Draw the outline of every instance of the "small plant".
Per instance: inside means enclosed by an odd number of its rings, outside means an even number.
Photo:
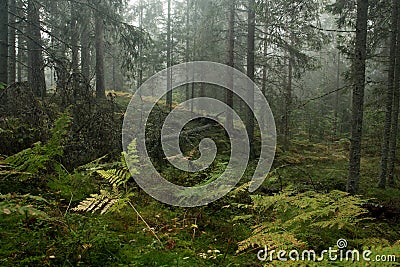
[[[63,155],[63,146],[64,138],[67,133],[67,129],[71,121],[71,117],[66,113],[64,113],[56,120],[54,126],[51,131],[51,138],[45,145],[40,142],[35,143],[33,147],[24,150],[12,156],[8,157],[5,161],[12,169],[7,175],[11,175],[15,172],[17,173],[20,181],[29,179],[36,175],[37,175],[49,170],[49,168],[54,168],[54,170],[60,170],[64,169],[59,160]]]
[[[267,246],[272,249],[278,248],[283,249],[303,248],[316,245],[313,241],[324,237],[326,233],[330,234],[326,237],[335,239],[335,235],[350,235],[355,232],[358,224],[362,221],[366,219],[367,210],[361,207],[365,201],[356,196],[352,196],[347,193],[339,191],[333,191],[327,194],[321,194],[313,191],[298,194],[292,192],[288,192],[271,196],[265,196],[257,195],[251,196],[253,202],[252,205],[244,205],[245,208],[251,207],[253,213],[251,216],[234,218],[234,220],[245,220],[249,218],[256,218],[256,220],[263,221],[253,227],[253,234],[248,238],[239,243],[237,252],[241,252],[249,248],[255,246],[260,247]]]
[[[94,213],[99,211],[101,215],[112,212],[120,212],[125,206],[129,205],[146,225],[150,231],[162,245],[162,243],[153,229],[148,224],[130,201],[130,198],[134,196],[133,192],[129,189],[127,183],[131,177],[131,173],[139,174],[136,169],[129,169],[125,161],[124,153],[121,158],[122,166],[120,169],[96,170],[97,174],[108,183],[109,186],[104,189],[100,190],[100,192],[96,194],[91,194],[91,196],[80,202],[78,206],[72,209],[74,211],[89,212]],[[128,147],[128,157],[125,157],[130,164],[138,163],[136,152],[136,140],[134,140]]]

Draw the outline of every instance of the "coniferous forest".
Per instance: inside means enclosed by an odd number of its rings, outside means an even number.
[[[0,0],[0,266],[400,266],[400,139],[399,128],[400,78],[400,0]],[[211,150],[216,152],[210,160],[206,154]],[[206,102],[200,109],[195,106],[202,101]],[[176,193],[166,188],[175,185]],[[220,177],[229,177],[222,185]],[[209,79],[224,80],[215,84]]]

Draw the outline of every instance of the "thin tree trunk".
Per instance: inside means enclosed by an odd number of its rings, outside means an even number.
[[[79,39],[79,35],[77,17],[77,11],[75,6],[72,2],[70,7],[71,9],[70,13],[71,19],[71,26],[70,24],[71,30],[71,50],[72,54],[71,61],[71,68],[73,73],[77,73],[78,72],[79,64],[79,44],[78,46]]]
[[[8,2],[7,0],[3,0],[0,5],[0,59],[1,63],[0,66],[0,84],[7,84],[8,82]]]
[[[368,0],[357,0],[357,10],[356,33],[354,64],[354,73],[355,85],[353,90],[352,105],[352,120],[351,139],[349,159],[349,172],[347,184],[347,191],[352,194],[357,194],[359,191],[360,169],[362,133],[363,123],[364,98],[365,82],[366,56],[367,32],[368,10]]]
[[[335,93],[334,112],[334,123],[333,136],[336,137],[337,137],[338,133],[339,115],[339,101],[340,95],[339,91],[340,85],[340,72],[341,56],[340,51],[338,51],[337,56],[337,63],[336,84],[337,92]]]
[[[398,12],[397,25],[397,41],[398,39],[396,55],[395,74],[395,85],[393,88],[393,101],[392,118],[391,116],[392,121],[390,139],[389,151],[388,166],[388,183],[392,188],[395,184],[394,177],[394,170],[396,158],[396,151],[398,131],[399,104],[400,92],[400,42],[399,44],[400,36],[400,2],[396,1],[397,8]]]
[[[265,22],[264,29],[263,51],[263,58],[264,62],[263,65],[262,78],[262,82],[261,89],[264,96],[268,95],[267,94],[266,92],[267,82],[267,78],[268,66],[267,62],[268,52],[268,22]],[[267,21],[268,15],[269,0],[266,0],[265,3],[265,8],[264,19],[266,19]]]
[[[9,9],[11,14],[9,16],[9,53],[9,67],[8,80],[8,84],[11,84],[16,82],[16,28],[15,30],[16,22],[16,0],[9,0]]]
[[[42,51],[41,39],[40,20],[40,16],[38,4],[33,0],[28,0],[28,12],[27,16],[28,24],[27,28],[28,32],[28,39],[27,43],[28,53],[28,81],[32,89],[36,96],[41,97],[45,97],[46,91],[46,87],[44,71],[44,67]]]
[[[20,34],[17,37],[17,44],[18,42],[17,51],[17,80],[18,82],[22,82],[23,77],[23,73],[22,73],[26,66],[25,64],[24,66],[23,60],[25,56],[26,50],[26,41],[24,37],[24,35]],[[25,32],[26,26],[22,19],[18,19],[19,27],[20,32]],[[19,8],[17,12],[18,17],[23,17],[22,10]]]
[[[81,72],[86,81],[89,82],[90,80],[90,58],[91,60],[90,51],[90,47],[88,35],[89,35],[89,24],[91,16],[88,14],[87,16],[83,17],[80,24],[81,24],[81,38],[80,36],[81,44]]]
[[[171,75],[170,71],[171,63],[171,0],[168,0],[167,29],[167,69],[168,67],[167,76],[167,90],[166,101],[168,106],[171,111],[172,109],[172,97],[171,82]]]
[[[142,47],[141,43],[139,43],[138,48],[138,77],[137,88],[138,88],[142,85],[143,81],[143,68]],[[139,22],[139,30],[143,31],[143,9],[144,9],[142,1],[139,2],[140,7]]]
[[[255,0],[248,0],[248,25],[247,48],[247,74],[250,79],[254,82],[255,63]],[[250,147],[250,158],[253,159],[255,158],[254,140],[254,116],[252,110],[254,110],[254,92],[255,88],[249,88],[248,97],[249,105],[246,109],[246,128],[249,139]]]
[[[24,53],[25,42],[22,36],[23,35],[18,35],[18,47],[17,62],[18,60],[17,69],[17,80],[18,82],[22,82],[22,75],[23,67],[24,67],[22,62]]]
[[[101,98],[105,98],[105,87],[104,66],[104,57],[105,53],[104,40],[104,24],[103,19],[101,14],[97,13],[96,12],[95,19],[95,43],[96,49],[96,98],[101,99]]]
[[[190,37],[190,30],[189,26],[190,18],[190,0],[186,0],[186,38],[185,57],[185,61],[188,62],[189,62],[190,58],[189,57],[190,53],[189,49]],[[186,100],[189,100],[190,98],[190,86],[188,82],[185,86],[186,86]],[[185,74],[188,75],[188,74],[189,73]],[[188,77],[187,78],[188,80]]]
[[[393,0],[393,7],[391,23],[391,36],[389,58],[388,85],[385,104],[386,109],[385,116],[384,133],[382,145],[380,172],[379,182],[378,186],[383,189],[386,187],[387,169],[388,158],[390,142],[392,121],[393,91],[394,93],[396,55],[397,35],[397,31],[398,9],[397,0]]]
[[[234,46],[235,44],[234,35],[235,29],[234,31],[235,21],[235,7],[236,1],[234,0],[229,0],[229,9],[228,32],[228,62],[227,66],[234,67]],[[233,106],[233,92],[230,90],[226,90],[226,103],[228,107],[227,106],[226,117],[226,127],[228,131],[233,129],[233,116],[232,112]],[[229,77],[228,77],[230,84],[229,84],[232,89],[233,83],[233,73],[228,73]]]
[[[286,89],[285,96],[285,104],[284,125],[284,130],[283,128],[284,134],[284,146],[286,150],[289,149],[290,143],[290,115],[292,103],[292,90],[293,70],[292,55],[289,51],[288,68],[288,73]]]

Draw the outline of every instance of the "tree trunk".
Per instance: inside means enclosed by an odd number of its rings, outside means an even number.
[[[395,73],[395,85],[393,88],[393,103],[391,129],[389,149],[388,168],[388,183],[392,188],[395,184],[394,177],[394,170],[396,158],[396,151],[398,131],[399,104],[400,92],[400,41],[399,43],[400,37],[400,2],[396,0],[397,9],[398,13],[397,24],[397,41],[398,39],[397,46],[396,56]]]
[[[91,16],[88,14],[87,16],[83,17],[82,18],[80,25],[81,23],[81,38],[80,36],[81,44],[81,72],[86,81],[89,82],[90,80],[90,58],[91,60],[90,51],[90,47],[88,35],[89,35],[89,24]]]
[[[229,9],[228,32],[228,66],[234,67],[234,51],[235,39],[234,32],[235,32],[234,28],[235,24],[235,6],[236,0],[229,0]],[[227,106],[226,117],[226,127],[228,131],[233,129],[233,116],[232,112],[233,106],[233,92],[230,90],[226,90],[226,102]],[[233,74],[229,72],[228,80],[229,78],[229,84],[232,89],[233,85]]]
[[[70,8],[71,8],[70,12],[71,20],[71,26],[70,24],[71,30],[71,50],[72,54],[71,61],[71,65],[72,73],[76,73],[78,72],[79,64],[79,44],[78,46],[79,39],[79,35],[77,19],[78,16],[76,8],[74,3],[69,3],[71,4]]]
[[[16,8],[16,0],[9,0],[9,9],[11,14],[9,14],[9,53],[9,63],[8,84],[11,84],[16,82],[16,28],[15,30],[16,24],[16,16],[15,16],[17,11]]]
[[[352,105],[352,120],[351,139],[349,159],[349,172],[347,184],[347,191],[352,194],[357,194],[359,190],[360,170],[361,150],[363,119],[364,100],[365,80],[366,56],[367,29],[368,11],[368,0],[357,0],[357,10],[356,33],[354,63],[354,77],[355,85],[353,90]]]
[[[268,52],[268,24],[269,24],[266,20],[264,27],[264,31],[263,50],[263,61],[264,59],[262,74],[262,82],[261,89],[264,96],[268,95],[267,94],[266,92],[267,82],[267,78],[268,66],[267,62]],[[265,3],[265,8],[264,19],[267,20],[268,16],[268,12],[269,0],[266,0]]]
[[[95,16],[95,35],[96,57],[96,98],[101,99],[101,98],[105,98],[105,87],[104,66],[104,58],[105,54],[104,39],[104,24],[103,20],[102,15],[97,12]]]
[[[143,82],[143,52],[142,45],[140,42],[138,45],[138,74],[137,89],[138,87],[139,89]],[[140,1],[139,4],[140,11],[139,18],[139,28],[141,32],[143,29],[143,11],[144,7],[142,1]]]
[[[167,69],[168,67],[167,76],[167,89],[166,102],[170,110],[172,110],[172,97],[171,82],[171,75],[170,71],[171,63],[171,0],[168,0],[167,29]]]
[[[248,0],[248,25],[247,48],[247,74],[250,79],[254,82],[255,63],[255,0]],[[253,159],[255,158],[254,142],[254,116],[252,110],[254,110],[254,92],[255,88],[249,88],[248,97],[249,105],[246,109],[246,128],[249,139],[250,147],[250,158]]]
[[[44,71],[44,67],[41,41],[40,18],[39,8],[37,2],[33,0],[28,0],[28,12],[27,16],[28,26],[27,24],[28,36],[27,44],[28,52],[28,81],[32,89],[36,96],[41,97],[45,97],[46,91],[46,87]]]
[[[385,104],[386,109],[385,116],[384,133],[382,147],[379,182],[378,186],[383,189],[386,187],[387,169],[388,158],[390,141],[392,121],[393,91],[394,93],[396,55],[397,35],[397,31],[398,9],[397,0],[393,0],[393,7],[391,23],[391,36],[389,58],[388,85]]]
[[[189,26],[190,18],[190,0],[186,0],[186,38],[185,57],[185,61],[188,62],[189,62],[190,58],[189,57],[190,53],[189,49],[190,49],[189,45],[190,41],[190,30]],[[186,100],[189,100],[190,98],[190,86],[188,82],[185,86],[186,86]],[[188,75],[188,73],[185,74]],[[188,77],[187,78],[188,80]]]
[[[286,150],[289,149],[290,145],[290,115],[292,103],[292,88],[293,72],[293,68],[292,55],[289,51],[288,68],[288,73],[286,89],[285,96],[285,111],[283,124],[284,142],[284,147]]]
[[[337,67],[336,80],[336,84],[337,92],[335,93],[334,108],[334,119],[333,132],[333,136],[336,138],[338,135],[339,114],[339,107],[340,91],[339,93],[340,85],[340,74],[341,74],[340,70],[341,60],[341,56],[340,51],[338,51],[337,56]]]
[[[25,43],[24,39],[22,35],[19,35],[18,38],[18,47],[17,62],[18,60],[17,69],[17,80],[18,82],[22,82],[22,76],[23,66],[24,68],[22,61],[23,61],[24,53]]]
[[[7,84],[8,82],[8,2],[7,0],[3,0],[0,5],[0,62],[1,60],[0,69],[0,85],[3,84]]]

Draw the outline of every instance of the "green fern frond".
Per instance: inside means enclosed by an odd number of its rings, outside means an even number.
[[[75,211],[90,212],[95,213],[95,212],[100,210],[101,215],[102,214],[107,213],[114,204],[118,202],[121,197],[121,194],[115,189],[111,191],[112,192],[105,190],[100,190],[100,194],[91,194],[91,197],[88,198],[84,200],[75,208],[72,209]]]
[[[121,161],[117,165],[121,166],[123,167],[104,170],[100,170],[95,166],[98,161],[90,163],[91,168],[93,168],[97,174],[109,184],[110,184],[110,188],[100,190],[100,194],[93,194],[88,198],[82,201],[73,211],[90,212],[94,213],[98,211],[102,214],[110,212],[119,211],[128,204],[129,198],[134,195],[127,190],[127,183],[131,177],[131,173],[139,173],[136,169],[132,168],[129,170],[125,160],[125,158],[132,163],[137,163],[138,159],[136,155],[136,143],[134,140],[129,146],[129,156],[125,157],[122,154]]]
[[[33,147],[24,150],[8,158],[4,161],[17,172],[23,173],[25,174],[19,176],[20,180],[29,179],[32,175],[36,175],[46,170],[50,167],[55,167],[57,170],[57,166],[61,164],[57,163],[57,158],[63,155],[63,143],[64,137],[67,133],[67,129],[71,121],[71,117],[67,113],[63,113],[55,122],[55,124],[51,131],[52,136],[46,144],[39,142],[35,143]]]
[[[361,206],[368,200],[363,200],[356,196],[352,196],[345,192],[334,191],[324,194],[312,191],[298,194],[287,193],[271,196],[265,196],[257,195],[251,196],[253,203],[251,207],[252,211],[261,216],[262,223],[255,226],[252,235],[239,243],[238,253],[252,246],[263,246],[267,245],[270,248],[278,247],[282,249],[286,249],[290,246],[298,246],[305,245],[297,238],[313,233],[320,234],[321,229],[327,229],[340,230],[345,229],[350,233],[355,231],[357,226],[360,222],[368,219],[365,215],[369,212]]]
[[[98,170],[96,171],[101,177],[109,182],[112,186],[117,187],[126,184],[131,177],[129,170],[125,169],[118,169],[120,170],[114,169],[110,169],[112,170]]]

